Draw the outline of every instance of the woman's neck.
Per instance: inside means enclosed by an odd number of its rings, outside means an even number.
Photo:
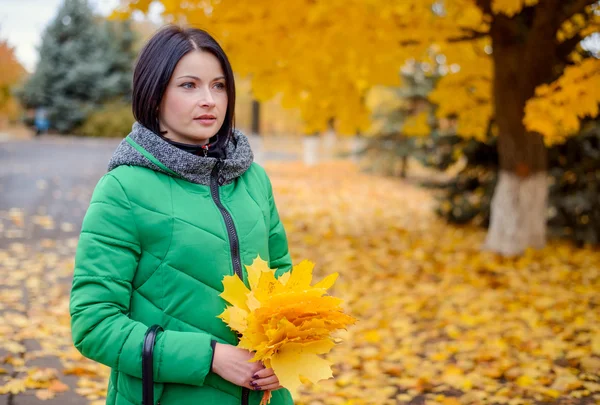
[[[218,135],[216,135],[212,138],[210,138],[209,142],[205,145],[190,144],[174,141],[170,139],[163,136],[164,140],[174,146],[186,152],[199,156],[222,158],[224,157],[224,153],[217,147],[216,143],[218,139]]]

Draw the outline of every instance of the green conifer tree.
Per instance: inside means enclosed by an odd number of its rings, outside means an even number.
[[[132,50],[134,35],[128,23],[109,22],[95,16],[87,0],[65,0],[56,17],[45,30],[39,51],[40,55],[38,64],[34,73],[19,92],[20,98],[24,105],[30,108],[46,107],[51,127],[62,133],[69,132],[82,123],[90,113],[98,109],[103,102],[119,97],[130,97],[131,89],[131,71],[134,56]]]

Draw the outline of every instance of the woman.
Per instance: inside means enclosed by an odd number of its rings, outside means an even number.
[[[223,276],[236,274],[247,283],[245,268],[258,254],[281,274],[291,268],[286,236],[274,202],[270,182],[264,170],[254,162],[248,139],[234,128],[235,86],[231,66],[222,49],[210,35],[201,30],[169,26],[154,34],[140,54],[133,74],[133,111],[136,121],[130,134],[118,147],[109,164],[109,172],[98,182],[84,220],[76,256],[70,306],[73,342],[83,355],[112,368],[106,404],[142,404],[142,343],[149,325],[159,324],[165,330],[157,335],[154,348],[154,403],[165,405],[203,404],[234,405],[259,403],[265,390],[274,390],[271,405],[293,404],[289,391],[281,388],[273,371],[256,362],[247,362],[254,355],[236,346],[237,336],[217,317],[227,306],[221,297]]]

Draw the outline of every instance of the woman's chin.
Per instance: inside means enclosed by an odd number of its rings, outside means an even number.
[[[211,131],[201,131],[195,130],[197,131],[190,131],[187,135],[186,133],[186,138],[190,141],[189,143],[201,144],[207,143],[211,138],[215,136],[217,131],[209,130]]]
[[[219,129],[216,124],[214,124],[209,126],[200,124],[193,127],[189,132],[190,136],[193,136],[194,138],[207,140],[215,136]]]
[[[191,143],[201,145],[207,144],[212,136],[215,136],[213,135],[208,135],[204,136],[195,136],[192,138],[190,138]]]

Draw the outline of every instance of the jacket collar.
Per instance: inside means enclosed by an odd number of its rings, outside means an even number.
[[[121,165],[126,165],[146,167],[156,171],[183,178],[191,182],[204,185],[210,185],[210,174],[219,159],[212,157],[198,156],[187,152],[171,144],[136,121],[133,126],[130,134],[119,145],[115,151],[108,165],[108,172]],[[225,147],[225,158],[221,160],[220,178],[223,184],[228,183],[240,176],[249,168],[253,161],[253,154],[247,137],[238,130],[234,130],[232,138],[228,141]]]

